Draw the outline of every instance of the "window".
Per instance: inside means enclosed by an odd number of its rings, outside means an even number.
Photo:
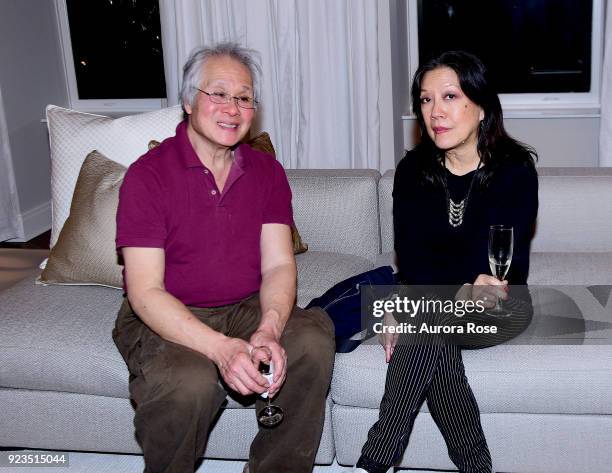
[[[166,97],[158,0],[56,0],[71,108],[99,112],[134,112],[165,107]]]
[[[477,55],[487,64],[499,92],[505,112],[514,111],[548,113],[556,111],[571,114],[597,114],[599,110],[600,79],[602,56],[603,18],[603,0],[419,0],[410,0],[409,14],[411,73],[414,74],[419,62],[451,49],[464,49]]]

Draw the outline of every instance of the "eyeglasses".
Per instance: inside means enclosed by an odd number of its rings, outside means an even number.
[[[233,96],[225,92],[214,92],[210,93],[203,90],[197,87],[194,88],[208,96],[209,100],[214,103],[219,104],[227,104],[233,99],[237,106],[244,109],[257,109],[258,102],[253,97],[247,96]]]

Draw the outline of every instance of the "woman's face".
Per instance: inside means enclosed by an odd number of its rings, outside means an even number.
[[[188,103],[184,105],[189,116],[190,136],[197,141],[198,147],[202,145],[206,147],[232,147],[246,135],[250,128],[255,115],[255,109],[246,109],[238,107],[234,99],[225,104],[218,104],[211,101],[208,95],[198,92],[194,100],[193,106]],[[251,75],[248,68],[233,58],[224,56],[209,58],[203,65],[199,88],[208,93],[225,93],[237,97],[253,97],[253,87]]]
[[[454,151],[470,153],[477,150],[478,127],[484,118],[484,111],[467,97],[461,89],[458,77],[455,71],[447,67],[440,67],[424,74],[421,85],[420,101],[421,105],[421,110],[428,135],[438,148],[444,151]]]

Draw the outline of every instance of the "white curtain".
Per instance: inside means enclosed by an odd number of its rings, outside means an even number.
[[[599,165],[602,167],[612,167],[612,1],[608,0],[606,10],[604,54],[604,59],[602,75],[601,117],[600,126],[600,134]]]
[[[183,64],[191,51],[199,45],[229,40],[234,41],[261,52],[263,75],[258,129],[270,133],[280,161],[288,168],[371,168],[383,171],[393,165],[380,160],[379,130],[378,15],[377,0],[160,0],[161,21],[169,104],[177,104]]]
[[[15,180],[14,178],[12,161],[8,137],[8,131],[4,109],[1,88],[0,91],[0,241],[3,241],[23,236],[19,214],[18,198]]]

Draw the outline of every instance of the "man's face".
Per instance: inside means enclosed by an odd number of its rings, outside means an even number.
[[[190,137],[195,140],[194,146],[198,151],[202,149],[215,149],[221,147],[231,147],[236,144],[248,133],[255,115],[255,110],[238,107],[233,99],[226,104],[213,103],[205,93],[197,92],[193,105],[183,104],[189,116]],[[237,97],[253,97],[253,87],[251,74],[248,68],[231,57],[225,56],[209,58],[202,67],[201,80],[199,88],[208,93],[222,93]]]

